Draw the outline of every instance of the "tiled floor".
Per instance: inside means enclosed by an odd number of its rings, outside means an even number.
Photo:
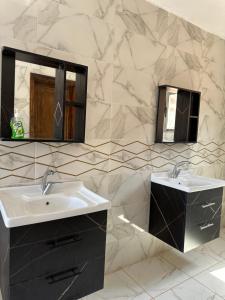
[[[160,255],[127,267],[117,272],[110,274],[105,277],[105,288],[98,292],[82,299],[83,300],[148,300],[152,299],[159,300],[218,300],[225,299],[225,229],[221,234],[220,238],[186,254],[181,254],[175,250],[171,250]]]
[[[181,254],[175,250],[171,250],[160,255],[127,267],[114,273],[110,274],[105,277],[105,288],[97,293],[87,296],[81,300],[149,300],[153,299],[158,300],[218,300],[225,299],[225,230],[223,230],[220,238],[186,254]]]

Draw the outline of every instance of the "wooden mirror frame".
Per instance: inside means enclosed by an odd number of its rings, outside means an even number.
[[[85,139],[86,104],[87,93],[87,89],[88,67],[83,65],[75,64],[70,62],[64,61],[49,57],[11,48],[7,47],[2,47],[2,62],[1,85],[1,111],[0,132],[1,140],[6,141],[36,141],[43,142],[41,141],[56,142],[71,142],[84,143]],[[10,120],[14,115],[15,80],[15,66],[16,60],[22,61],[43,66],[55,68],[56,70],[55,85],[55,101],[60,103],[63,112],[63,116],[60,121],[55,124],[55,131],[54,129],[55,138],[51,139],[35,139],[37,138],[12,139],[11,136]],[[75,122],[74,127],[80,129],[75,132],[73,139],[65,140],[64,137],[64,127],[65,105],[66,101],[65,97],[66,77],[66,73],[67,71],[76,73],[76,102],[69,104],[78,109],[78,112],[74,121]]]

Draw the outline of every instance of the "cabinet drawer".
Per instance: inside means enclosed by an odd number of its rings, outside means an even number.
[[[184,252],[185,252],[189,251],[203,244],[215,239],[219,237],[220,229],[220,217],[216,217],[218,218],[211,219],[210,221],[200,223],[193,226],[187,226],[186,229],[185,233]]]
[[[54,300],[58,299],[63,300],[72,300],[79,299],[85,296],[98,290],[103,288],[104,280],[104,258],[105,257],[89,261],[86,261],[80,264],[70,265],[70,267],[59,272],[51,273],[45,276],[36,278],[28,281],[17,284],[11,286],[10,300],[20,300],[18,299],[27,300],[38,300],[43,299]]]
[[[187,207],[186,208],[186,222],[187,226],[191,226],[198,225],[198,224],[210,222],[212,220],[221,216],[222,197],[221,199],[215,198],[211,198],[213,199],[206,200]]]
[[[10,248],[35,243],[42,241],[46,241],[52,239],[66,236],[74,233],[88,230],[100,227],[105,228],[107,221],[107,211],[101,211],[94,213],[57,220],[41,223],[34,224],[18,227],[12,228],[10,231]]]
[[[53,273],[67,268],[74,264],[105,255],[105,244],[106,232],[99,228],[83,232],[71,234],[62,238],[58,238],[35,244],[12,248],[10,252],[10,284],[13,284],[37,277],[47,276],[49,273]]]
[[[217,189],[213,189],[196,192],[190,193],[188,194],[187,192],[187,205],[199,205],[204,204],[210,202],[214,202],[216,203],[221,202],[223,193],[223,188],[215,188]]]

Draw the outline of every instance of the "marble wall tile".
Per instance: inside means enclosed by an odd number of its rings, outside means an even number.
[[[169,14],[168,21],[168,34],[167,36],[168,40],[167,41],[169,46],[175,47],[180,50],[199,57],[202,57],[206,46],[207,33],[196,26],[172,14]]]
[[[90,100],[87,102],[86,119],[86,127],[85,140],[88,144],[90,141],[95,139],[100,140],[110,140],[111,128],[111,104],[109,103],[102,103],[98,101],[94,101]]]
[[[78,13],[88,15],[92,17],[95,17],[105,21],[106,22],[113,23],[114,19],[115,11],[115,7],[116,1],[114,0],[84,0],[80,1],[66,0],[55,0],[58,2],[71,8],[72,8],[78,12]]]
[[[152,106],[152,110],[155,111],[155,105],[154,107],[157,91],[152,72],[150,71],[139,71],[131,68],[115,67],[114,70],[113,93],[113,102],[124,104],[131,106],[131,105],[138,106]]]
[[[87,93],[88,99],[95,101],[111,102],[112,100],[112,90],[113,70],[113,66],[112,64],[97,60],[93,60],[86,62],[86,60],[84,60],[86,65],[88,66],[88,73],[89,71],[88,80],[88,89]]]
[[[35,154],[35,161],[36,165],[35,174],[36,181],[40,179],[47,168],[50,167],[56,170],[58,178],[63,178],[64,176],[69,179],[69,178],[78,179],[78,177],[82,175],[90,172],[95,170],[95,174],[100,173],[107,173],[109,165],[108,155],[106,153],[95,150],[95,148],[90,145],[84,144],[70,144],[36,143]]]
[[[157,43],[166,43],[166,37],[168,25],[168,12],[148,3],[144,0],[136,1],[138,0],[125,1],[119,0],[117,2],[115,22],[115,26],[141,35],[144,35]]]
[[[37,36],[37,11],[33,7],[36,1],[29,1],[25,2],[21,1],[10,0],[8,1],[1,1],[0,8],[0,27],[1,35],[8,38],[12,38],[21,40],[32,41],[36,40]]]
[[[151,299],[149,295],[140,287],[138,286],[136,282],[131,279],[126,273],[121,270],[120,271],[110,274],[105,277],[104,286],[104,290],[102,290],[96,293],[86,297],[81,300],[109,300],[114,299],[114,300],[118,299],[137,300],[149,300]]]
[[[167,46],[167,47],[163,54],[154,65],[158,80],[160,83],[183,87],[184,86],[189,89],[198,90],[200,85],[201,79],[200,75],[202,70],[203,66],[202,62],[200,58],[194,54],[191,54],[187,52],[182,51],[174,47]]]
[[[53,5],[50,4],[47,8],[39,12],[38,19],[38,41],[48,47],[69,52],[74,52],[85,56],[112,62],[112,53],[113,29],[111,25],[96,18],[89,17],[88,15],[80,13],[75,9],[57,3]],[[57,5],[57,8],[54,6]]]
[[[35,151],[34,144],[27,143],[11,142],[0,142],[0,168],[1,172],[0,179],[1,177],[0,184],[2,186],[17,184],[25,182],[32,182],[35,177]]]
[[[129,222],[134,223],[138,226],[142,227],[148,225],[148,211],[142,209],[148,206],[149,206],[150,191],[149,190],[149,172],[140,172],[133,175],[125,174],[119,174],[113,175],[109,177],[109,198],[111,199],[113,207],[124,207],[119,212],[125,212],[121,215],[115,216],[116,220],[115,221],[116,224],[123,223],[126,218]],[[139,205],[143,207],[138,209]]]
[[[113,271],[117,270],[121,268],[121,266],[129,266],[132,262],[138,262],[143,259],[145,259],[148,255],[152,256],[157,252],[159,252],[159,245],[155,245],[150,241],[152,241],[151,237],[143,235],[141,239],[141,234],[138,235],[128,236],[128,238],[120,239],[107,245],[106,254],[106,272],[109,273]],[[148,248],[146,245],[147,243],[151,250],[150,254],[147,250]],[[156,248],[152,247],[156,246]],[[154,253],[153,248],[155,251]]]
[[[129,141],[136,141],[138,136],[138,141],[148,144],[151,142],[151,138],[154,134],[156,115],[152,113],[152,109],[150,107],[136,106],[120,105],[112,104],[111,131],[111,135],[112,139],[125,139],[125,138]]]
[[[114,64],[117,66],[131,67],[138,70],[142,70],[147,69],[152,66],[155,62],[162,54],[165,50],[166,46],[156,42],[150,38],[149,38],[144,35],[133,32],[116,27],[115,29],[114,52]],[[151,53],[151,55],[148,54]]]

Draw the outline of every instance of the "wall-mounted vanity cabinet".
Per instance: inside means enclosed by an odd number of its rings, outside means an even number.
[[[200,103],[201,92],[193,91],[171,86],[164,85],[159,87],[158,104],[157,120],[156,129],[156,135],[155,142],[158,143],[193,143],[197,142],[199,117]]]
[[[86,108],[87,86],[88,68],[85,66],[40,55],[10,48],[4,47],[2,50],[2,75],[1,104],[1,140],[13,140],[10,125],[10,121],[14,116],[22,121],[24,132],[24,136],[21,140],[35,141],[84,142],[85,138],[85,124]]]
[[[1,216],[0,219],[0,264],[1,270],[0,279],[0,283],[3,300],[38,300],[43,299],[54,300],[58,299],[65,300],[79,299],[98,290],[103,288],[104,280],[105,249],[106,233],[107,210],[89,214],[63,219],[11,228],[6,228]]]
[[[199,176],[190,175],[175,179],[160,176],[152,176],[151,189],[151,197],[149,223],[149,232],[162,241],[182,252],[186,252],[219,237],[220,229],[223,188],[225,185],[225,181]]]

